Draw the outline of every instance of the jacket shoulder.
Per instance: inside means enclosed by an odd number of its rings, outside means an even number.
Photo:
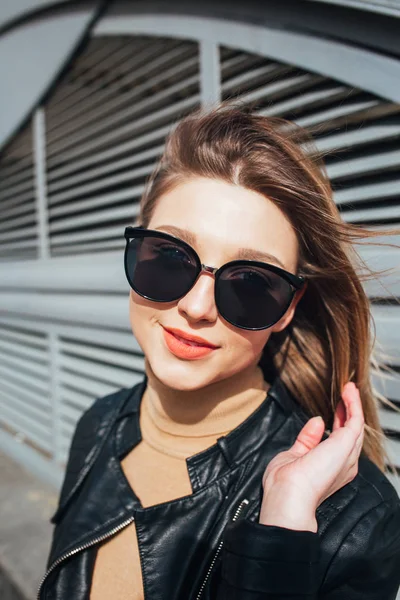
[[[380,505],[396,506],[400,505],[400,500],[397,492],[394,486],[387,477],[366,455],[362,454],[359,459],[358,472],[355,478],[332,495],[327,498],[317,509],[317,516],[320,516],[322,532],[329,527],[332,522],[340,518],[341,513],[345,513],[346,519],[342,519],[346,526],[350,526],[371,510]]]
[[[57,523],[70,500],[85,478],[109,433],[118,414],[128,399],[141,384],[138,384],[131,388],[121,388],[105,396],[96,399],[91,406],[82,413],[76,425],[71,442],[57,509],[49,521]]]
[[[326,595],[350,580],[352,586],[369,598],[367,586],[379,585],[382,591],[387,586],[387,595],[383,594],[380,598],[389,598],[400,582],[400,500],[396,490],[385,474],[369,459],[364,455],[360,455],[358,473],[353,480],[323,502],[317,510],[318,528],[321,545],[321,585]]]

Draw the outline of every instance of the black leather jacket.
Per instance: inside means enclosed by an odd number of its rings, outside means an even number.
[[[262,496],[262,475],[268,462],[279,452],[290,447],[309,416],[302,411],[279,377],[275,378],[263,403],[241,424],[211,447],[186,459],[193,494],[144,508],[130,487],[121,467],[117,451],[118,422],[125,418],[131,448],[140,441],[139,412],[141,398],[147,382],[146,378],[129,390],[125,388],[99,399],[80,418],[73,439],[58,508],[52,519],[55,526],[46,573],[38,594],[41,600],[88,600],[96,550],[100,543],[135,520],[142,568],[145,600],[371,600],[394,600],[400,583],[400,505],[398,496],[388,479],[363,455],[359,462],[359,472],[355,479],[324,501],[317,510],[318,533],[299,531],[259,524],[258,519]]]

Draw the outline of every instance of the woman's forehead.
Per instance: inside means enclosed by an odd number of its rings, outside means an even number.
[[[256,192],[219,180],[196,178],[180,184],[161,197],[157,202],[148,227],[163,230],[183,239],[198,250],[212,250],[224,255],[240,252],[241,258],[272,262],[271,256],[275,257],[276,264],[291,271],[297,267],[298,242],[295,232],[285,215],[275,203]]]

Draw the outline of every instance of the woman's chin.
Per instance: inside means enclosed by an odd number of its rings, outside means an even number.
[[[198,363],[202,361],[182,361],[177,359],[175,360],[161,363],[157,361],[151,362],[151,369],[155,377],[166,387],[180,391],[194,391],[204,387],[213,382],[209,368],[206,368]]]

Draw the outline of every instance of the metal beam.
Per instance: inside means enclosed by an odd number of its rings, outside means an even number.
[[[400,62],[392,58],[334,40],[318,38],[307,34],[281,30],[250,24],[239,23],[225,19],[165,14],[153,14],[149,15],[137,15],[111,16],[101,19],[93,30],[93,35],[142,35],[165,36],[196,41],[209,44],[217,44],[254,53],[312,71],[362,89],[394,102],[400,102]]]

